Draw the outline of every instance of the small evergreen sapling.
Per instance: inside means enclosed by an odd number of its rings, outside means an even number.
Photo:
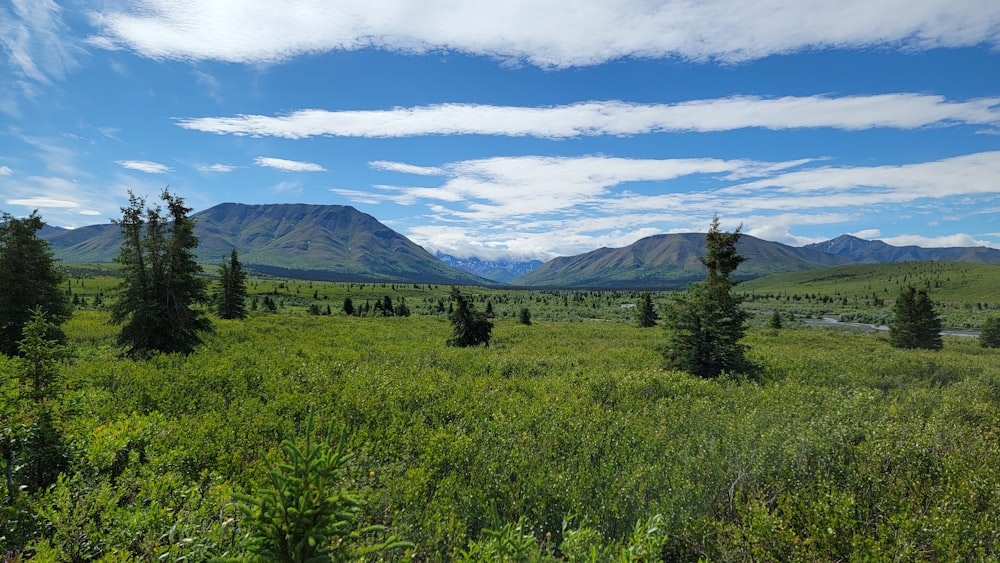
[[[474,305],[465,298],[457,287],[453,287],[451,293],[452,299],[457,306],[452,310],[449,316],[454,332],[453,337],[447,341],[448,345],[463,347],[476,346],[482,344],[488,347],[493,326],[485,314],[476,310]]]
[[[306,422],[304,444],[300,446],[292,440],[285,440],[282,445],[288,461],[275,465],[268,464],[271,488],[259,490],[255,495],[236,494],[244,524],[248,529],[249,550],[265,560],[287,563],[326,562],[363,560],[376,552],[412,545],[390,538],[382,543],[363,545],[365,536],[385,530],[381,525],[357,529],[355,520],[365,502],[342,487],[343,471],[352,458],[346,450],[346,433],[342,432],[336,446],[332,448],[333,425],[328,426],[324,440],[316,441],[312,435],[314,415],[311,411]]]

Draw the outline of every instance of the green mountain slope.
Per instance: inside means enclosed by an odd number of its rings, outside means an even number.
[[[859,263],[878,263],[931,261],[1000,264],[1000,250],[983,247],[966,247],[924,248],[912,245],[900,247],[893,246],[879,240],[867,240],[849,235],[843,235],[821,243],[806,245],[806,247],[847,257]]]
[[[488,284],[492,282],[445,265],[419,246],[366,214],[348,206],[296,204],[251,205],[224,203],[193,215],[196,235],[199,239],[198,258],[204,264],[217,264],[235,247],[244,266],[267,273],[305,278],[344,281],[381,281],[427,283]],[[69,263],[109,262],[119,253],[120,231],[116,225],[96,225],[73,230],[55,230],[43,234],[49,241],[57,258]]]
[[[1000,265],[992,264],[932,261],[922,262],[853,265],[797,272],[774,274],[740,284],[737,289],[741,292],[762,295],[802,295],[809,294],[833,296],[840,298],[855,299],[874,296],[893,302],[902,288],[912,285],[920,289],[927,289],[934,300],[973,304],[984,303],[1000,304]]]
[[[553,259],[527,274],[512,281],[514,285],[541,287],[672,288],[705,278],[705,266],[698,260],[705,252],[705,235],[700,233],[657,235],[644,238],[626,247],[614,249],[604,248],[580,255]],[[747,259],[736,272],[736,277],[741,279],[754,278],[778,272],[796,271],[854,263],[851,259],[811,249],[794,247],[743,235],[736,247]]]

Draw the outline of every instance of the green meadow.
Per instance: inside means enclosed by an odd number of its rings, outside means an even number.
[[[495,326],[490,347],[449,348],[448,286],[328,283],[253,277],[247,286],[255,309],[245,321],[215,321],[215,330],[193,354],[136,361],[121,357],[104,306],[117,282],[106,268],[72,267],[67,287],[80,304],[66,328],[68,354],[60,363],[60,393],[52,408],[70,453],[70,469],[51,488],[36,495],[16,494],[0,516],[7,545],[26,546],[23,556],[38,561],[197,561],[246,555],[244,528],[235,496],[268,487],[267,466],[283,460],[282,440],[304,441],[310,411],[316,419],[314,440],[329,423],[345,434],[351,459],[342,486],[365,501],[358,524],[385,526],[356,540],[374,545],[390,534],[410,544],[368,556],[368,560],[669,561],[1000,560],[1000,350],[980,348],[974,338],[946,337],[941,351],[894,350],[884,333],[804,326],[797,319],[827,315],[880,319],[890,310],[902,283],[928,287],[947,327],[975,327],[1000,308],[1000,267],[908,263],[889,267],[862,266],[774,276],[737,286],[754,318],[744,344],[762,374],[759,381],[705,380],[662,368],[663,328],[638,328],[633,319],[641,292],[462,288],[480,310],[493,309]],[[409,309],[409,316],[345,316],[343,302],[373,304],[386,298]],[[11,379],[17,368],[13,360],[0,356],[0,379]],[[765,328],[773,310],[788,318],[781,329]],[[531,310],[531,325],[517,322],[523,308]],[[658,291],[654,301],[663,308],[671,294]]]

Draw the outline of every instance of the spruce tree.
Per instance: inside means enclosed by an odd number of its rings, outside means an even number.
[[[24,327],[30,321],[34,308],[40,307],[48,321],[47,339],[62,340],[62,333],[59,327],[71,314],[70,300],[63,288],[65,281],[49,248],[48,242],[38,237],[37,232],[42,229],[43,223],[36,211],[26,218],[18,219],[5,212],[0,220],[0,353],[12,356],[19,355],[18,342],[22,339]]]
[[[638,308],[638,312],[637,316],[638,326],[642,328],[646,328],[656,326],[659,317],[656,311],[650,294],[646,294],[641,301]]]
[[[111,309],[111,322],[122,326],[117,342],[133,357],[142,357],[155,352],[172,353],[190,353],[201,341],[201,333],[212,329],[211,323],[199,305],[208,301],[206,280],[200,276],[202,268],[196,261],[194,251],[198,242],[193,232],[194,224],[187,214],[192,210],[184,205],[183,199],[164,190],[160,197],[167,205],[167,213],[163,214],[160,207],[146,208],[145,199],[130,192],[128,206],[122,208],[123,218],[115,222],[120,226],[123,238],[120,253],[116,260],[122,267],[123,279],[118,289],[118,299]]]
[[[521,308],[519,315],[519,323],[525,325],[531,325],[531,314],[529,308]]]
[[[706,280],[692,285],[690,289],[676,297],[670,308],[666,311],[665,326],[668,332],[668,342],[665,348],[665,358],[669,366],[706,378],[714,378],[724,373],[738,373],[746,375],[752,367],[745,358],[745,348],[740,342],[745,333],[746,314],[741,308],[741,300],[731,292],[734,283],[730,276],[745,259],[736,250],[736,244],[740,237],[740,227],[734,233],[725,233],[720,230],[718,217],[716,215],[706,236],[707,253],[700,260],[708,269]]]
[[[232,249],[229,262],[223,262],[220,266],[220,289],[217,299],[217,311],[220,318],[227,319],[243,319],[247,316],[246,303],[247,292],[246,285],[246,275],[238,258],[237,249]]]
[[[457,287],[453,287],[450,295],[457,305],[449,315],[454,331],[453,337],[447,341],[448,345],[464,347],[475,346],[482,344],[488,346],[493,326],[484,313],[476,310],[474,305],[465,298]]]
[[[1000,348],[1000,316],[992,316],[985,321],[982,326],[979,338],[980,346],[986,348]]]
[[[782,318],[780,312],[776,310],[772,314],[769,321],[769,328],[777,330],[783,328],[783,323]]]
[[[910,349],[929,349],[936,350],[942,348],[941,331],[941,322],[934,309],[926,290],[917,290],[911,285],[902,290],[893,309],[894,317],[889,330],[889,336],[891,345],[897,348]]]

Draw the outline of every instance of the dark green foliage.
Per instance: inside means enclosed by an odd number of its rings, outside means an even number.
[[[894,318],[890,326],[889,333],[890,342],[895,348],[912,349],[928,349],[937,350],[942,348],[941,329],[941,322],[936,313],[926,290],[922,289],[918,291],[911,285],[901,291],[893,310]]]
[[[482,345],[489,346],[493,325],[485,314],[476,310],[474,305],[465,298],[457,287],[452,287],[451,297],[456,306],[449,315],[453,328],[454,334],[447,342],[451,346],[465,347]]]
[[[524,325],[531,325],[531,314],[529,308],[522,308],[519,313],[518,322]]]
[[[62,336],[59,327],[71,314],[70,302],[63,287],[65,281],[50,251],[48,243],[37,236],[37,232],[44,226],[37,212],[33,212],[28,218],[18,219],[5,212],[0,220],[0,354],[16,355],[24,326],[28,323],[35,307],[40,307],[50,321],[48,338],[60,340]]]
[[[677,296],[666,314],[665,325],[668,331],[668,341],[665,356],[669,366],[706,378],[714,378],[724,373],[746,373],[751,367],[744,357],[745,348],[739,341],[744,337],[747,314],[741,308],[741,299],[733,294],[731,275],[745,259],[735,249],[740,236],[739,227],[732,234],[724,233],[719,229],[719,217],[715,217],[706,236],[707,254],[700,259],[709,270],[705,282],[693,284],[689,290]]]
[[[217,311],[219,316],[224,319],[244,319],[247,314],[245,301],[247,296],[246,281],[246,274],[238,258],[237,249],[232,249],[228,264],[224,262],[220,265],[220,288],[217,298]]]
[[[288,462],[269,467],[270,488],[259,490],[254,496],[234,495],[241,502],[240,510],[244,518],[242,525],[249,529],[249,550],[269,561],[291,563],[351,561],[365,554],[356,547],[362,534],[381,530],[381,527],[370,527],[363,530],[356,530],[355,520],[365,502],[342,487],[344,469],[351,457],[346,450],[346,434],[342,432],[335,448],[331,447],[332,425],[327,429],[325,439],[317,442],[312,436],[313,416],[310,412],[306,423],[303,447],[289,439],[282,443]],[[394,543],[367,548],[368,553],[403,544]]]
[[[354,315],[355,311],[352,299],[349,297],[345,297],[342,308],[343,312],[347,315]]]
[[[47,335],[51,333],[51,327],[41,307],[34,307],[30,321],[24,328],[24,337],[18,344],[21,357],[20,362],[22,366],[19,374],[23,387],[30,398],[38,404],[55,395],[59,374],[58,362],[63,354],[63,347],[55,341],[48,339]]]
[[[123,325],[117,341],[134,357],[144,357],[154,352],[173,353],[190,353],[201,341],[201,333],[211,330],[211,322],[197,306],[207,301],[207,281],[200,276],[202,269],[195,260],[194,250],[199,242],[193,233],[194,222],[187,215],[192,210],[184,205],[183,199],[164,190],[160,196],[169,208],[165,216],[158,207],[147,209],[145,199],[130,192],[130,205],[122,208],[123,218],[117,221],[122,233],[121,251],[116,261],[122,265],[123,280],[118,290],[118,299],[111,308],[111,323]]]
[[[645,294],[638,307],[637,321],[639,327],[646,328],[656,326],[659,317],[656,311],[650,294]]]
[[[1000,316],[991,316],[982,324],[979,340],[980,346],[987,348],[1000,348]]]
[[[32,424],[23,438],[23,453],[22,464],[18,469],[20,481],[31,493],[40,492],[55,483],[59,474],[68,471],[70,466],[69,448],[62,435],[54,425],[51,411],[46,405],[41,405]]]
[[[20,487],[32,494],[42,491],[55,482],[59,474],[69,470],[69,450],[62,435],[54,425],[51,404],[58,396],[60,375],[58,362],[63,353],[62,345],[45,338],[50,328],[41,307],[34,307],[30,321],[24,326],[24,338],[18,343],[20,356],[16,361],[16,379],[0,382],[0,417],[3,423],[3,430],[0,434],[0,451],[4,468],[5,502],[13,502]]]
[[[779,311],[774,311],[771,316],[768,324],[769,328],[774,329],[779,329],[783,328],[783,323],[781,315]]]

